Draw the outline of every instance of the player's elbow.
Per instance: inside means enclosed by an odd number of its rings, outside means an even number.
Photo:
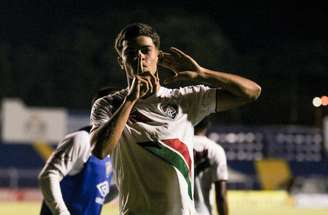
[[[248,102],[252,102],[258,99],[260,95],[262,90],[260,86],[254,83],[254,84],[248,87],[245,91],[245,96],[248,101]]]
[[[93,147],[92,151],[92,155],[102,160],[103,159],[111,153],[110,147],[108,147],[106,143],[98,138],[91,138],[91,143]]]
[[[111,130],[98,129],[91,133],[91,139],[90,139],[92,147],[92,154],[98,158],[100,159],[104,159],[104,158],[112,153],[116,145],[118,144],[120,136],[112,134],[114,133],[109,131]]]
[[[95,148],[92,152],[93,156],[97,157],[97,158],[102,160],[102,159],[106,158],[106,157],[108,154],[105,150],[101,149],[95,147]]]
[[[101,141],[100,143],[99,137],[98,139],[97,134],[93,133],[91,135],[91,139],[90,139],[92,147],[92,155],[98,158],[99,159],[104,159],[106,156],[104,151],[104,147],[101,145],[103,145]]]

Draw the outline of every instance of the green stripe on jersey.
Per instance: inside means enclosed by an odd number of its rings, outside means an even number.
[[[165,145],[157,142],[153,142],[153,144],[149,144],[149,142],[145,143],[147,144],[141,143],[138,144],[153,154],[157,156],[166,162],[170,164],[180,171],[178,172],[180,172],[184,177],[188,185],[188,194],[191,200],[192,198],[192,191],[191,180],[189,176],[189,170],[187,165],[183,158],[176,152],[170,149]],[[153,145],[157,144],[156,145],[156,146]]]

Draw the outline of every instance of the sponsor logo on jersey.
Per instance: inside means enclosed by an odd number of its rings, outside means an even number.
[[[97,188],[101,196],[104,197],[109,193],[109,185],[108,181],[103,181],[105,182],[102,182],[98,184],[97,183]]]
[[[178,108],[176,104],[163,104],[162,106],[161,104],[161,109],[164,114],[170,118],[173,119],[175,118],[178,112]]]

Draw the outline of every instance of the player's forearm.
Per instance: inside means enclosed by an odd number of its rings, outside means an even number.
[[[228,203],[227,194],[226,192],[222,193],[217,193],[216,196],[216,204],[218,212],[219,215],[228,215],[229,213]]]
[[[228,212],[228,206],[227,197],[225,196],[218,196],[216,197],[217,201],[217,206],[218,214],[221,215],[226,215],[230,214]]]
[[[261,87],[256,83],[250,80],[240,76],[232,74],[217,71],[213,71],[205,68],[201,68],[201,71],[199,77],[197,78],[199,81],[204,82],[211,85],[215,87],[221,88],[227,91],[228,91],[234,95],[237,96],[250,100],[256,100],[259,96],[261,92]]]
[[[227,194],[226,181],[223,180],[215,182],[215,187],[216,199],[218,214],[221,215],[228,215],[228,205]]]
[[[44,199],[45,202],[53,214],[60,215],[70,215],[70,213],[67,208],[62,196],[60,185],[60,176],[56,174],[47,172],[42,172],[39,176],[39,183]]]
[[[91,137],[91,141],[94,145],[93,154],[99,158],[102,159],[109,154],[111,154],[115,147],[117,145],[122,134],[125,126],[127,122],[132,109],[136,101],[133,101],[126,99],[120,107],[114,114],[112,118],[96,130],[92,132]]]

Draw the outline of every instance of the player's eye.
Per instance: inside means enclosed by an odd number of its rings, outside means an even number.
[[[142,48],[141,51],[143,54],[149,54],[151,52],[151,48],[147,47],[146,48]]]

